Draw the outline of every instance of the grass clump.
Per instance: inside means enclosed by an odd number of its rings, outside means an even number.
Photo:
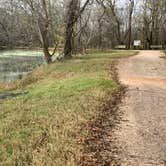
[[[159,57],[162,58],[166,59],[166,50],[163,50],[161,53],[163,54]]]
[[[15,98],[9,98],[5,100],[0,100],[0,165],[56,165],[60,166],[67,165],[77,165],[77,161],[81,150],[81,144],[82,140],[87,133],[85,126],[91,118],[95,118],[97,115],[97,108],[102,100],[108,92],[113,92],[119,88],[115,81],[110,77],[109,72],[114,58],[121,57],[133,54],[132,50],[123,52],[116,51],[108,53],[93,53],[83,57],[76,58],[72,60],[54,63],[48,66],[43,65],[21,80],[11,84],[0,85],[0,91],[15,91],[28,90],[29,94]]]

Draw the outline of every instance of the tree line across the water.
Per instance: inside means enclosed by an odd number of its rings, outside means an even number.
[[[0,0],[0,46],[13,47],[19,46],[32,47],[42,47],[47,63],[52,62],[52,57],[59,47],[63,52],[63,56],[66,58],[70,58],[72,54],[77,52],[84,53],[87,48],[113,48],[117,45],[126,45],[129,50],[134,40],[141,40],[143,49],[150,49],[150,45],[166,45],[166,0],[91,0]],[[49,50],[50,47],[54,48],[51,53]]]

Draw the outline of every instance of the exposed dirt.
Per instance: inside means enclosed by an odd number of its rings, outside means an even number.
[[[160,58],[160,51],[142,51],[137,55],[126,59],[121,59],[118,67],[118,71],[121,83],[129,87],[128,88],[126,93],[126,88],[122,87],[119,91],[110,95],[105,99],[103,101],[99,110],[99,115],[88,124],[87,128],[89,133],[84,143],[84,148],[79,165],[92,166],[166,166],[166,89],[166,61]],[[117,78],[116,68],[109,70],[114,72],[111,74],[120,86],[121,86]]]
[[[119,111],[121,114],[123,119],[118,128],[115,132],[116,145],[119,150],[118,155],[114,156],[119,163],[119,165],[126,166],[166,166],[166,61],[160,57],[160,51],[140,51],[140,53],[136,56],[121,60],[119,66],[119,76],[121,82],[129,87],[123,102],[120,106]]]

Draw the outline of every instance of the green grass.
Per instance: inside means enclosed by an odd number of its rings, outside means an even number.
[[[113,51],[108,52],[97,52],[89,54],[83,57],[78,57],[72,60],[54,63],[48,66],[44,65],[39,68],[21,80],[11,84],[0,85],[0,91],[15,91],[28,90],[29,94],[15,98],[0,100],[0,165],[33,165],[37,166],[54,165],[62,166],[67,165],[77,165],[76,162],[78,160],[82,146],[81,145],[82,140],[87,134],[86,125],[89,120],[97,115],[97,108],[100,104],[101,100],[106,96],[108,92],[112,92],[118,89],[118,85],[112,79],[109,72],[114,59],[133,54],[133,51]]]

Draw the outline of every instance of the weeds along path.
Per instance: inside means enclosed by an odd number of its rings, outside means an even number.
[[[160,58],[160,51],[142,51],[137,55],[120,61],[119,67],[119,71],[120,81],[129,87],[123,102],[120,106],[119,112],[122,113],[122,119],[123,119],[115,133],[116,142],[116,146],[119,147],[119,153],[116,157],[116,160],[119,160],[119,164],[123,166],[166,166],[166,105],[166,63],[165,59]]]
[[[114,131],[121,120],[121,117],[118,112],[120,103],[122,102],[122,98],[124,97],[126,90],[125,86],[122,86],[118,80],[117,75],[118,77],[116,65],[117,67],[117,61],[114,61],[114,63],[111,67],[109,71],[112,73],[110,74],[116,82],[119,87],[116,91],[108,93],[107,94],[103,99],[100,104],[97,111],[98,113],[97,118],[91,119],[87,126],[88,134],[84,141],[84,150],[79,165],[86,166],[109,166],[111,165],[116,166],[118,165],[118,161],[116,161],[116,156],[118,152],[117,146],[116,146],[115,142]]]

